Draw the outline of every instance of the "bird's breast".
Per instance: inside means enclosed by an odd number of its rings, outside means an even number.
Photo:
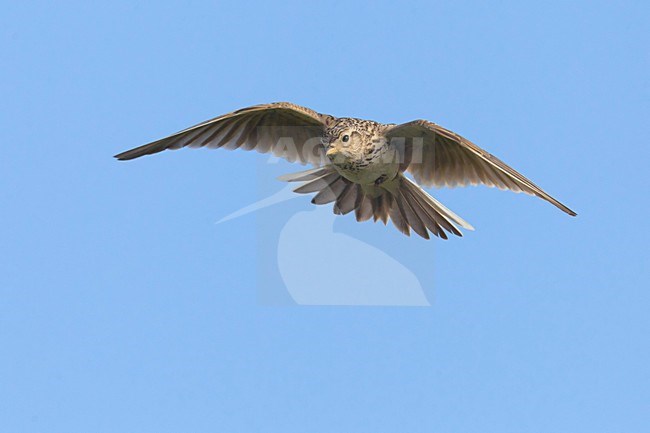
[[[341,175],[350,181],[361,184],[374,184],[382,181],[385,179],[391,179],[395,177],[399,169],[399,162],[397,158],[397,152],[388,147],[381,147],[355,157],[333,162],[334,166]]]

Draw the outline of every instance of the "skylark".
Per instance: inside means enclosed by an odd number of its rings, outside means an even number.
[[[472,226],[432,197],[418,185],[448,187],[482,184],[538,196],[572,216],[577,214],[545,192],[521,174],[494,156],[457,134],[429,121],[417,120],[397,125],[353,118],[338,118],[287,102],[279,102],[248,107],[201,123],[159,140],[116,155],[118,160],[128,160],[170,149],[197,147],[255,150],[264,153],[270,152],[289,161],[315,165],[313,169],[280,177],[284,181],[305,182],[294,191],[300,193],[316,193],[312,200],[314,204],[334,203],[334,214],[345,214],[355,211],[357,221],[380,220],[386,224],[388,219],[404,234],[409,235],[411,230],[429,240],[429,232],[447,240],[447,232],[462,237],[459,227],[472,230]],[[404,175],[408,171],[418,183]]]

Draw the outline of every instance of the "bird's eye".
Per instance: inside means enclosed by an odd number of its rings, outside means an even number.
[[[348,136],[350,135],[345,135],[342,137],[342,141],[344,142],[348,142],[350,137]]]

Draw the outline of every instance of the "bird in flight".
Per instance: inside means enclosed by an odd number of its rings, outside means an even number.
[[[354,211],[357,221],[380,220],[386,224],[389,218],[397,229],[409,236],[411,230],[429,240],[429,233],[447,240],[447,232],[462,237],[460,227],[473,231],[473,227],[426,192],[421,186],[451,187],[482,184],[541,197],[573,217],[576,213],[552,197],[521,174],[497,158],[461,136],[434,123],[424,120],[416,120],[401,124],[384,124],[373,121],[353,118],[342,118],[321,114],[305,107],[286,102],[278,102],[244,108],[201,123],[151,143],[115,155],[118,160],[128,160],[170,149],[198,147],[254,150],[284,158],[291,162],[315,165],[313,169],[279,177],[284,181],[304,183],[294,191],[298,193],[316,193],[311,202],[318,205],[333,203],[334,214],[346,214]],[[415,181],[404,175],[409,172]]]

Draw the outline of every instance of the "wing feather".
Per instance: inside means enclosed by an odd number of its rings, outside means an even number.
[[[185,147],[199,147],[254,150],[264,153],[273,152],[276,156],[303,163],[321,164],[323,160],[323,149],[319,139],[323,134],[325,126],[333,120],[333,116],[323,115],[305,107],[285,102],[281,102],[247,107],[198,124],[167,137],[116,155],[117,159],[128,160],[170,149],[177,149]]]
[[[418,182],[426,186],[450,187],[482,184],[537,196],[551,203],[569,215],[575,216],[576,213],[541,189],[531,181],[496,157],[461,136],[434,123],[424,120],[418,120],[398,125],[390,125],[385,133],[389,139],[406,138],[407,154],[412,155],[407,168]],[[421,142],[422,150],[413,148]]]

